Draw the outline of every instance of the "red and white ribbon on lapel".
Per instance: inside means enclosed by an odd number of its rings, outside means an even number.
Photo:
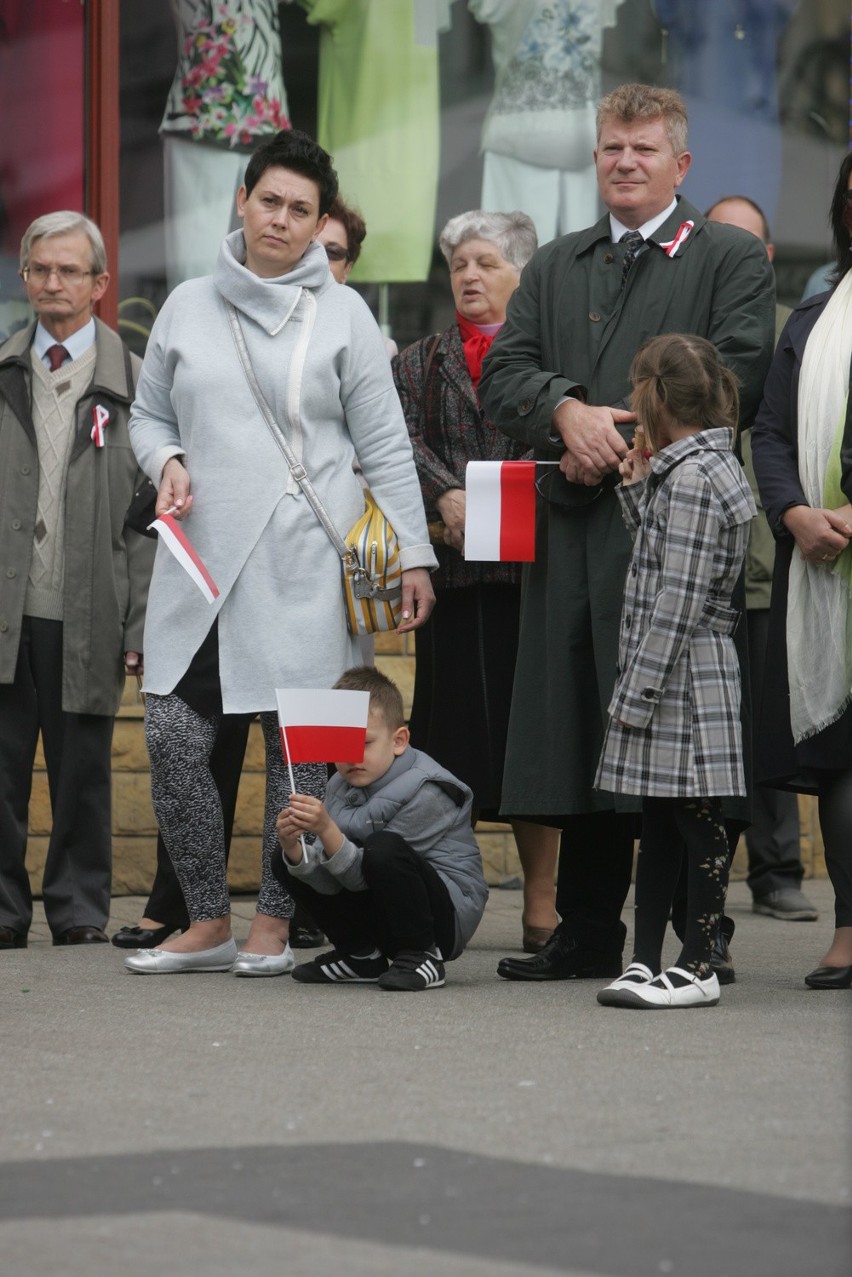
[[[92,409],[93,423],[90,437],[94,443],[96,448],[102,448],[105,443],[104,429],[108,425],[110,417],[109,410],[102,405],[96,404]]]
[[[681,224],[673,240],[664,243],[660,242],[660,247],[665,250],[667,256],[674,257],[689,235],[694,228],[694,221],[688,220]]]
[[[163,514],[148,526],[156,531],[167,547],[211,605],[219,595],[219,590],[202,560],[177,521],[170,514]]]

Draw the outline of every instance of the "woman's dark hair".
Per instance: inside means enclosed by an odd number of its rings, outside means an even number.
[[[655,454],[665,443],[666,421],[708,429],[727,427],[736,432],[738,413],[738,393],[736,376],[720,362],[715,346],[697,335],[670,333],[652,338],[641,346],[634,357],[630,371],[633,388],[632,408],[645,432],[648,445]]]
[[[852,151],[850,151],[841,164],[834,190],[829,213],[829,222],[832,232],[836,256],[836,263],[831,279],[834,284],[838,283],[852,266],[852,231],[849,226],[852,221],[852,211],[847,214],[847,210],[852,210],[852,205],[846,198],[852,166]]]
[[[360,255],[361,247],[367,233],[365,222],[357,211],[344,203],[338,194],[334,199],[328,211],[330,218],[339,221],[344,227],[347,240],[347,260],[354,265]]]
[[[260,145],[253,153],[247,166],[244,180],[247,196],[269,167],[281,167],[297,173],[311,180],[317,185],[319,194],[319,216],[329,212],[338,191],[338,179],[329,154],[304,132],[294,129],[281,131]]]

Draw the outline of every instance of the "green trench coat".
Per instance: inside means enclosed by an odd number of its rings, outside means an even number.
[[[552,436],[552,413],[563,396],[579,392],[589,404],[629,407],[629,368],[634,353],[646,338],[665,332],[691,332],[710,339],[741,382],[741,427],[751,426],[774,347],[774,278],[764,247],[757,238],[734,227],[709,222],[682,197],[677,208],[650,239],[620,289],[624,248],[612,242],[608,215],[591,228],[561,238],[540,249],[527,266],[508,308],[508,317],[485,361],[479,395],[487,415],[509,436],[534,446],[536,459],[556,460],[564,449]],[[502,800],[502,810],[541,818],[637,807],[637,801],[592,789],[615,678],[623,584],[632,549],[615,494],[616,476],[608,476],[599,490],[571,488],[585,504],[569,509],[538,499],[535,560],[523,573],[521,629]],[[664,250],[688,219],[695,225],[673,257]],[[730,815],[747,820],[747,807]]]

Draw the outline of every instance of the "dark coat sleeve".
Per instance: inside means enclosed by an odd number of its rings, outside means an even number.
[[[763,396],[752,431],[752,458],[761,498],[769,525],[776,537],[790,536],[781,520],[785,511],[795,505],[808,505],[799,477],[797,438],[798,434],[797,403],[801,358],[807,338],[827,299],[816,306],[812,299],[794,311],[784,328],[764,386]]]
[[[561,442],[554,444],[552,438],[552,418],[555,407],[562,398],[584,388],[570,374],[545,370],[541,324],[541,292],[542,272],[551,260],[551,255],[539,251],[524,268],[518,288],[509,300],[506,320],[484,361],[479,388],[480,400],[487,416],[507,435],[551,456],[558,457],[565,450]]]

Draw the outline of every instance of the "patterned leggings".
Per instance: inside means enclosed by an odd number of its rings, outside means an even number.
[[[147,695],[145,707],[145,729],[150,761],[153,805],[163,838],[176,872],[192,922],[205,921],[225,916],[230,912],[221,801],[208,764],[223,716],[202,717],[176,695]],[[270,872],[270,857],[278,847],[275,823],[279,811],[287,805],[291,789],[281,747],[275,713],[260,714],[266,754],[266,790],[261,887],[256,908],[259,913],[278,918],[292,918],[295,903]],[[297,791],[323,798],[327,773],[324,764],[296,765],[294,769]]]
[[[634,961],[643,963],[656,974],[660,971],[662,950],[668,918],[686,847],[687,901],[683,948],[674,965],[702,976],[708,974],[715,934],[724,909],[728,877],[729,849],[719,800],[715,798],[646,798],[642,805],[642,831],[635,889]]]

